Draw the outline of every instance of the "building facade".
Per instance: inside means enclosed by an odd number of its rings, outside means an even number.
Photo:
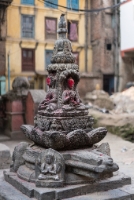
[[[13,80],[16,76],[26,76],[30,82],[31,88],[46,89],[44,76],[45,77],[47,73],[46,68],[49,63],[51,58],[55,40],[57,39],[57,25],[61,14],[65,13],[67,21],[68,27],[68,32],[67,37],[71,40],[73,52],[80,67],[80,73],[85,72],[85,13],[78,11],[73,11],[63,7],[69,7],[77,9],[85,9],[85,0],[64,0],[66,1],[58,0],[49,0],[49,2],[55,4],[51,4],[38,0],[13,0],[13,1],[7,12],[7,26],[6,49],[6,55],[8,59],[6,61],[6,90],[11,89],[11,85]],[[92,68],[92,49],[88,45],[87,50],[87,69],[89,73]],[[57,5],[61,5],[62,7]],[[90,3],[89,6],[90,9]]]
[[[6,16],[7,16],[6,14],[7,8],[10,4],[13,1],[11,0],[1,0],[0,3],[0,95],[3,95],[5,93],[6,89],[6,79],[5,75],[6,65],[6,45],[5,47],[6,43],[6,31],[7,23]]]
[[[92,68],[94,73],[98,72],[99,73],[101,74],[103,82],[103,84],[102,88],[111,95],[114,91],[117,91],[117,87],[118,67],[118,62],[119,58],[118,54],[119,50],[118,44],[119,46],[119,37],[118,39],[119,31],[119,23],[118,25],[119,20],[119,16],[118,9],[108,9],[98,12],[94,12],[94,13],[90,15],[91,21],[91,40],[93,55],[93,64],[92,62],[93,67]],[[116,0],[91,0],[91,8],[94,9],[104,8],[112,6],[120,2]]]
[[[120,77],[120,85],[119,90],[121,91],[126,88],[126,84],[129,82],[134,82],[134,1],[132,0],[128,0],[122,4],[120,10],[120,23],[121,41],[121,49],[120,56],[121,54],[120,61],[120,71],[119,69]]]

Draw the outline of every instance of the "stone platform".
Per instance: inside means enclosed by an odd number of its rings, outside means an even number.
[[[132,198],[127,198],[131,195],[127,192],[121,190],[123,189],[116,189],[123,187],[123,186],[131,184],[131,178],[122,174],[115,175],[111,178],[108,178],[104,180],[95,182],[96,183],[90,184],[80,184],[76,185],[66,186],[62,188],[42,188],[36,187],[34,183],[29,183],[17,177],[16,173],[8,172],[4,172],[5,181],[0,181],[0,200],[2,199],[11,200],[26,200],[30,199],[43,200],[56,200],[61,199],[74,198],[75,199],[80,198],[81,195],[87,195],[88,193],[88,199],[96,194],[102,193],[106,194],[111,193],[115,191],[117,195],[120,198],[116,198],[116,194],[114,198],[107,198],[108,199],[106,200],[113,199],[122,199],[126,200],[129,199],[129,200]],[[85,196],[81,197],[81,200],[85,200]],[[16,194],[18,196],[19,194],[19,198],[16,198]],[[96,196],[93,200],[97,200]],[[106,198],[101,198],[102,200],[106,199]],[[129,186],[125,186],[127,187],[131,187],[131,185]],[[132,193],[131,190],[130,188],[130,192]],[[133,192],[134,194],[134,189]],[[108,192],[103,192],[106,191]],[[122,196],[123,198],[120,197]]]

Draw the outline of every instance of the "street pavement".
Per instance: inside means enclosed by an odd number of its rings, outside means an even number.
[[[106,137],[100,142],[100,144],[103,143],[108,142],[110,146],[111,152],[111,156],[114,160],[119,166],[119,171],[125,173],[123,174],[130,176],[134,181],[134,143],[132,143],[128,141],[126,141],[119,137],[110,133],[108,133]],[[20,142],[25,141],[23,140],[16,140],[18,141],[12,140],[8,140],[10,141],[4,141],[0,142],[1,143],[7,145],[10,149],[11,153],[11,155],[13,151],[15,146]],[[0,176],[2,176],[3,172],[3,170],[0,170]]]

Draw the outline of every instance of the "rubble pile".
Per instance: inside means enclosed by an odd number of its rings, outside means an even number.
[[[134,87],[132,87],[128,89],[122,92],[116,93],[111,96],[107,96],[107,98],[105,94],[106,99],[110,99],[112,103],[112,105],[114,105],[112,110],[109,109],[109,112],[109,113],[102,114],[101,110],[101,106],[103,105],[103,107],[108,109],[106,106],[107,106],[107,100],[102,100],[104,101],[103,103],[98,110],[94,104],[90,109],[88,113],[94,117],[96,124],[97,128],[99,126],[103,126],[107,128],[108,131],[112,133],[120,136],[129,141],[134,142],[134,98]],[[103,94],[105,93],[101,92],[99,93]],[[92,101],[90,100],[88,101],[92,103]],[[91,93],[94,94],[94,91]],[[96,100],[93,102],[96,103]],[[97,91],[98,93],[100,92],[98,91]],[[93,95],[93,97],[92,100],[94,97]]]
[[[134,87],[130,87],[130,88],[122,92],[116,93],[114,94],[110,97],[113,102],[114,102],[115,106],[114,110],[112,111],[115,113],[134,113]]]
[[[94,90],[94,91],[87,93],[84,99],[86,104],[89,104],[96,107],[97,106],[99,108],[104,108],[108,110],[112,110],[114,108],[114,104],[108,93],[102,90]]]

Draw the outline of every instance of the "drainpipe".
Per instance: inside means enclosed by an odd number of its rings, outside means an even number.
[[[8,91],[10,91],[10,52],[8,52]]]
[[[85,12],[85,72],[88,72],[88,12]],[[85,0],[85,9],[88,9],[88,0]]]
[[[116,8],[114,12],[116,13],[114,13],[115,15],[115,55],[114,53],[115,61],[115,77],[114,86],[115,92],[118,92],[119,88],[119,46],[118,48],[119,40],[119,27],[118,29],[119,24],[118,9]],[[117,4],[117,0],[114,0],[114,3]]]

